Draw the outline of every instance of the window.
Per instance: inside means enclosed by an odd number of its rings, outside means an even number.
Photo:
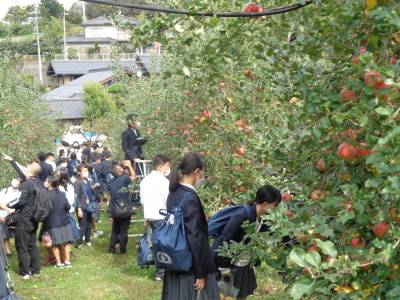
[[[130,36],[128,31],[120,30],[118,30],[118,40],[129,40]]]
[[[91,35],[94,36],[101,36],[102,34],[102,28],[91,28]]]

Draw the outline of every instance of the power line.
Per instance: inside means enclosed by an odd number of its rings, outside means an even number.
[[[237,12],[231,13],[200,12],[195,13],[184,10],[162,8],[140,5],[111,1],[99,0],[82,0],[80,1],[90,2],[98,4],[102,4],[129,8],[167,13],[172,14],[179,14],[195,16],[223,17],[258,17],[270,15],[280,14],[296,10],[304,7],[308,5],[313,3],[313,0],[306,1],[305,4],[301,4],[289,5],[266,10],[262,12],[252,13],[241,13]]]

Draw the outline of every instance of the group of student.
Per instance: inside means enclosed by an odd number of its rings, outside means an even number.
[[[241,226],[246,220],[255,226],[256,232],[269,230],[261,221],[261,216],[276,208],[281,201],[281,192],[271,185],[264,185],[257,190],[255,199],[248,202],[249,209],[239,209],[235,214],[231,216],[221,235],[216,239],[210,248],[208,236],[208,225],[202,202],[197,193],[196,188],[204,182],[207,170],[205,159],[196,153],[187,153],[179,164],[170,171],[170,159],[163,155],[157,155],[153,160],[153,170],[150,175],[144,178],[140,184],[140,193],[144,211],[145,225],[153,231],[164,217],[158,213],[160,209],[170,210],[179,205],[185,195],[190,192],[181,208],[183,213],[186,237],[192,256],[192,265],[189,272],[178,272],[167,270],[156,270],[156,280],[163,280],[162,300],[196,299],[198,292],[203,289],[208,299],[216,300],[221,298],[217,281],[224,277],[233,278],[233,284],[238,290],[237,299],[241,300],[254,293],[257,286],[254,268],[250,266],[250,253],[244,253],[234,260],[218,255],[217,249],[224,244],[232,241],[241,242],[245,237],[246,233]],[[170,182],[164,177],[170,175]]]
[[[11,252],[9,239],[14,237],[18,257],[21,276],[25,279],[40,273],[40,258],[36,238],[39,231],[38,238],[45,247],[49,257],[42,263],[46,265],[55,262],[55,268],[71,267],[70,256],[72,245],[75,241],[76,248],[83,249],[83,239],[88,247],[92,247],[91,236],[96,237],[104,233],[96,230],[96,222],[100,222],[99,215],[102,208],[103,197],[108,191],[107,178],[114,163],[110,161],[111,153],[105,149],[100,154],[98,145],[93,145],[92,150],[85,145],[81,148],[76,146],[71,150],[68,144],[63,142],[59,157],[54,162],[55,154],[42,152],[38,153],[38,160],[31,159],[26,168],[5,154],[4,159],[9,161],[19,176],[11,180],[11,186],[0,191],[0,231],[7,257],[11,259]],[[48,217],[42,224],[38,232],[39,224],[30,217],[39,188],[46,191],[51,202],[52,210]],[[5,220],[8,214],[18,212],[18,219],[14,227],[10,227],[5,224]],[[97,213],[86,212],[87,203],[96,203]],[[118,160],[115,164],[121,163]],[[76,211],[77,222],[75,217]]]
[[[117,200],[127,197],[127,193],[119,191],[136,179],[135,172],[130,161],[111,160],[109,152],[100,153],[91,148],[90,162],[81,149],[70,151],[64,144],[57,162],[58,166],[41,182],[42,173],[47,167],[43,163],[51,164],[53,155],[38,153],[40,163],[32,162],[25,168],[6,155],[5,159],[11,163],[20,176],[12,180],[11,187],[0,191],[0,221],[4,221],[5,215],[17,209],[22,213],[13,231],[0,222],[1,231],[6,251],[11,257],[9,238],[15,237],[21,275],[26,279],[40,273],[40,260],[36,237],[38,225],[29,218],[29,210],[34,200],[34,183],[41,183],[47,188],[53,205],[53,209],[49,218],[43,223],[38,237],[46,247],[48,235],[52,242],[46,249],[48,253],[46,264],[56,261],[55,268],[71,267],[70,256],[73,241],[77,248],[84,248],[83,239],[87,247],[91,247],[92,224],[96,221],[92,213],[85,211],[86,203],[96,201],[102,203],[104,194],[109,194],[111,199]],[[144,210],[145,224],[152,232],[165,217],[159,214],[160,209],[170,210],[179,204],[185,194],[190,193],[182,207],[186,236],[192,257],[192,266],[189,272],[176,272],[168,270],[156,270],[156,280],[163,281],[162,298],[166,300],[189,299],[196,299],[198,291],[202,290],[209,299],[220,299],[217,281],[228,276],[233,278],[233,285],[238,289],[237,300],[244,299],[253,293],[257,286],[254,268],[250,264],[250,255],[246,252],[234,260],[218,255],[217,247],[232,241],[241,242],[246,234],[241,226],[246,220],[255,226],[256,232],[267,230],[261,221],[261,216],[276,208],[281,200],[281,192],[271,185],[265,185],[259,188],[256,194],[256,198],[248,203],[250,213],[244,208],[237,211],[229,220],[222,233],[210,247],[207,221],[202,202],[195,189],[205,181],[207,169],[205,159],[196,153],[187,153],[171,172],[171,161],[166,155],[157,155],[153,160],[153,171],[140,182],[140,197]],[[115,253],[116,245],[119,239],[121,255],[126,253],[130,217],[125,220],[111,219],[112,224],[109,253]],[[76,212],[77,222],[73,213]],[[103,182],[106,187],[100,187]]]

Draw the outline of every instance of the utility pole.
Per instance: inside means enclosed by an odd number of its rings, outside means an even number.
[[[65,12],[65,8],[64,6],[63,20],[63,24],[64,40],[64,60],[67,60],[68,59],[67,55],[66,38],[66,25],[65,16],[69,14],[66,14]]]
[[[85,6],[85,2],[84,1],[80,2],[82,3],[83,19],[83,23],[84,22],[86,21]]]
[[[37,36],[38,57],[39,71],[39,80],[40,84],[43,84],[42,69],[41,55],[40,46],[40,42],[39,35],[41,35],[44,33],[39,33],[38,22],[38,3],[35,7],[35,10],[34,15],[35,13],[35,18],[36,26],[34,34]]]

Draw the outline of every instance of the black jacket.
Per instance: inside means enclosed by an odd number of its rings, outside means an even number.
[[[234,214],[229,220],[220,236],[216,239],[212,246],[213,259],[216,266],[220,268],[227,268],[231,267],[231,258],[222,257],[217,255],[220,254],[215,250],[219,248],[218,247],[223,245],[223,242],[228,242],[232,241],[241,242],[246,234],[246,233],[242,227],[243,222],[249,220],[250,223],[255,223],[257,214],[256,209],[256,205],[252,205],[250,208],[250,219],[249,219],[245,208],[241,209]],[[260,231],[265,231],[268,229],[264,224]]]
[[[40,180],[44,183],[46,180],[50,175],[53,171],[53,167],[49,164],[45,162],[41,162],[40,164],[41,170],[39,177]]]
[[[207,274],[216,271],[216,269],[212,259],[212,253],[209,245],[208,236],[208,227],[204,211],[202,205],[198,196],[193,189],[180,184],[176,191],[172,193],[170,191],[167,201],[167,209],[169,210],[178,205],[187,192],[192,192],[192,194],[188,196],[182,208],[184,219],[186,236],[188,241],[189,247],[192,254],[192,266],[190,272],[194,274],[196,279],[206,278]]]
[[[121,137],[122,143],[122,148],[125,153],[125,159],[133,160],[137,158],[144,160],[142,153],[142,145],[146,143],[148,139],[142,139],[139,130],[136,130],[136,135],[135,133],[130,127],[123,132]]]
[[[49,217],[45,222],[45,229],[47,230],[55,228],[60,228],[69,224],[70,224],[70,220],[68,215],[70,207],[71,207],[66,197],[65,192],[58,192],[55,190],[50,190],[49,193],[52,203],[53,208],[51,213]]]
[[[37,178],[28,178],[28,179],[22,182],[20,188],[20,190],[21,194],[18,202],[12,203],[9,204],[9,208],[14,208],[12,209],[20,210],[21,213],[20,216],[21,219],[30,219],[30,213],[35,202],[35,195],[34,184],[36,184],[37,183],[33,181],[39,181],[39,185],[43,183]]]

